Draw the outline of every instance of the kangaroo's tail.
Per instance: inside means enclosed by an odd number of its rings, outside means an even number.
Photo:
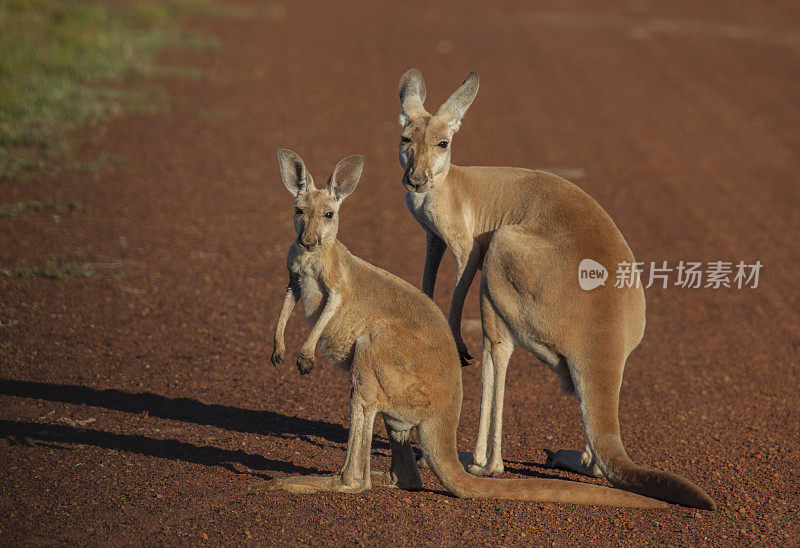
[[[634,493],[596,485],[549,479],[492,479],[475,477],[466,472],[457,457],[455,434],[458,417],[456,413],[455,418],[440,415],[423,421],[418,427],[419,440],[430,468],[442,484],[452,493],[461,498],[486,498],[509,499],[589,505],[601,505],[643,508],[667,508],[667,504],[661,501]]]
[[[638,466],[629,459],[621,440],[618,413],[619,392],[624,364],[611,360],[592,362],[593,375],[584,375],[579,363],[570,363],[570,369],[580,406],[589,445],[603,474],[615,487],[681,505],[711,510],[715,509],[715,502],[704,490],[689,480],[673,473]]]
[[[621,441],[618,416],[618,386],[605,389],[601,386],[581,386],[578,382],[578,394],[588,441],[599,467],[611,484],[618,488],[686,506],[710,510],[716,509],[714,501],[703,489],[689,480],[674,473],[642,467],[637,465],[630,460]]]
[[[630,460],[623,446],[619,435],[607,434],[598,435],[590,434],[589,442],[599,467],[608,480],[616,487],[629,491],[690,507],[712,510],[716,508],[715,502],[704,490],[691,481],[674,473],[638,466]]]

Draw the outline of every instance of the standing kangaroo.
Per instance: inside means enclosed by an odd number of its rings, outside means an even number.
[[[618,414],[619,393],[626,358],[642,339],[645,322],[645,298],[641,287],[618,288],[603,286],[584,292],[578,285],[578,266],[583,259],[592,259],[607,266],[634,261],[633,254],[608,214],[588,195],[568,181],[546,172],[504,167],[461,167],[451,164],[451,140],[478,91],[478,75],[474,71],[432,116],[424,108],[426,89],[420,70],[411,69],[402,76],[399,87],[402,131],[399,152],[408,209],[426,232],[427,244],[422,291],[432,298],[438,268],[446,247],[453,252],[456,262],[456,284],[451,303],[449,321],[463,365],[471,358],[461,338],[460,323],[465,298],[478,268],[482,267],[480,293],[483,339],[481,407],[477,442],[470,471],[477,475],[498,475],[504,471],[501,455],[502,416],[506,369],[515,345],[523,346],[560,376],[563,390],[577,395],[588,441],[584,452],[563,450],[550,455],[549,464],[594,476],[604,475],[616,487],[690,506],[714,508],[713,500],[694,483],[671,473],[639,467],[630,460],[621,441]],[[490,433],[493,443],[487,456]]]
[[[313,327],[299,354],[297,365],[302,374],[312,371],[317,341],[331,362],[349,374],[352,385],[350,400],[350,429],[344,466],[337,475],[275,478],[267,483],[267,488],[304,493],[327,491],[358,493],[371,489],[370,456],[373,425],[376,414],[382,414],[390,441],[392,456],[390,472],[376,476],[376,483],[410,489],[421,488],[421,481],[409,438],[410,430],[417,426],[419,441],[433,472],[442,484],[456,496],[471,498],[495,498],[655,508],[668,506],[662,501],[607,487],[549,479],[500,480],[475,477],[465,471],[456,454],[456,434],[462,398],[461,373],[458,353],[447,323],[437,306],[412,285],[350,254],[336,238],[340,203],[356,188],[365,160],[354,155],[338,163],[324,189],[316,189],[303,161],[293,152],[278,150],[282,180],[295,198],[293,224],[298,237],[290,247],[287,260],[290,281],[277,323],[272,361],[275,366],[285,361],[284,328],[297,300],[302,299],[305,321]]]

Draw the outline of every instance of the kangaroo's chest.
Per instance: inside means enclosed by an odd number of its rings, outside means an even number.
[[[409,192],[406,193],[405,201],[407,206],[413,216],[419,220],[426,216],[426,207],[430,201],[429,195],[426,193]]]
[[[463,248],[468,251],[475,236],[475,230],[474,215],[467,209],[461,207],[455,203],[437,203],[432,193],[420,193],[408,192],[406,196],[406,204],[413,217],[423,226],[440,238],[452,249],[457,248]]]
[[[320,269],[318,265],[311,261],[300,258],[295,258],[295,260],[290,261],[289,270],[299,292],[299,296],[301,301],[305,321],[308,325],[312,325],[316,322],[324,307],[325,301],[327,297],[327,290],[321,282]]]
[[[407,207],[416,221],[442,239],[447,242],[445,224],[436,211],[434,201],[431,193],[424,193],[408,192],[405,199]]]
[[[327,291],[318,280],[308,276],[301,276],[299,282],[301,299],[304,317],[307,324],[313,325],[316,321],[324,307],[324,303],[327,296]]]
[[[356,337],[360,331],[359,322],[354,321],[349,299],[345,297],[338,310],[328,321],[322,333],[320,340],[321,348],[332,364],[345,369],[349,367],[349,360],[352,355],[352,348]],[[322,278],[319,266],[313,262],[301,260],[290,266],[290,271],[296,279],[306,324],[312,327],[317,323],[326,305],[329,295],[329,291],[322,282]]]

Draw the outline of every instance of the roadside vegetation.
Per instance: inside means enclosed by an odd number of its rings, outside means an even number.
[[[167,94],[152,81],[158,77],[195,78],[206,75],[198,67],[165,65],[158,62],[158,54],[168,48],[215,49],[221,46],[217,38],[185,31],[186,17],[282,18],[286,9],[282,5],[264,4],[257,7],[244,7],[207,0],[0,0],[0,222],[14,222],[46,213],[76,213],[93,210],[82,202],[65,197],[56,200],[40,195],[38,200],[3,201],[4,186],[28,183],[31,174],[54,178],[68,170],[87,175],[87,183],[98,182],[103,166],[130,162],[125,156],[104,150],[91,159],[76,156],[78,141],[76,130],[127,113],[159,112],[168,106]],[[98,262],[78,254],[60,253],[37,259],[18,261],[14,267],[0,268],[0,280],[37,278],[55,280],[75,278],[121,279],[123,262]],[[8,343],[0,342],[0,349],[8,348]],[[209,115],[229,115],[221,111]],[[30,197],[38,192],[24,192]]]
[[[101,276],[94,268],[92,264],[86,260],[83,256],[78,255],[68,256],[64,254],[52,254],[47,257],[43,266],[38,268],[34,268],[27,266],[21,266],[14,269],[0,269],[0,276],[8,278],[20,278],[27,279],[36,277],[57,280],[63,280],[73,278],[96,278]]]
[[[128,111],[148,111],[163,107],[165,100],[157,88],[145,84],[147,77],[170,75],[178,77],[197,77],[198,71],[189,67],[162,67],[156,61],[157,54],[165,48],[214,48],[220,46],[216,39],[181,30],[178,23],[182,17],[220,14],[245,16],[243,9],[224,9],[207,0],[145,0],[125,2],[108,2],[80,0],[4,0],[0,4],[0,157],[0,179],[15,178],[27,172],[52,168],[56,165],[75,166],[69,160],[74,144],[70,137],[73,130]]]
[[[28,213],[33,212],[46,212],[83,211],[85,208],[85,204],[77,200],[71,200],[66,202],[59,200],[52,200],[45,202],[32,200],[25,202],[20,202],[9,204],[0,204],[0,219],[11,219],[23,217]]]

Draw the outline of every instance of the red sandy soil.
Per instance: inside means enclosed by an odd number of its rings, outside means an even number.
[[[164,81],[173,105],[167,114],[129,117],[85,131],[85,158],[106,150],[129,159],[99,175],[0,183],[2,203],[34,199],[79,199],[89,206],[84,213],[31,213],[23,219],[0,221],[0,268],[42,263],[49,252],[93,256],[104,278],[59,280],[0,278],[0,321],[20,324],[0,328],[0,340],[12,343],[0,355],[0,541],[4,544],[559,544],[706,544],[797,543],[800,442],[798,377],[800,104],[800,6],[795,2],[622,2],[602,6],[587,0],[552,6],[522,2],[353,4],[290,2],[281,17],[202,19],[189,24],[223,41],[221,52],[172,52],[163,61],[205,67],[207,79]],[[282,146],[300,152],[319,182],[343,156],[360,153],[368,159],[361,185],[343,207],[340,238],[355,254],[418,285],[421,279],[425,235],[405,209],[396,156],[399,75],[415,65],[427,76],[430,106],[442,102],[471,69],[481,74],[481,90],[453,144],[455,164],[514,165],[565,172],[610,212],[640,261],[760,261],[764,264],[758,289],[647,289],[648,325],[644,340],[628,361],[620,411],[624,440],[634,461],[683,474],[708,490],[720,507],[714,512],[688,510],[646,511],[453,498],[425,471],[423,492],[377,489],[361,495],[324,494],[308,496],[258,490],[257,482],[280,475],[336,471],[343,461],[346,437],[348,380],[320,358],[312,375],[301,378],[292,364],[276,370],[268,363],[272,332],[286,282],[285,253],[293,237],[289,222],[292,201],[279,180],[275,149]],[[583,447],[577,404],[559,393],[553,373],[520,350],[509,367],[504,438],[507,477],[551,477],[605,483],[543,468],[544,449]],[[472,450],[478,425],[479,363],[464,369],[465,398],[459,434],[461,449]],[[453,260],[446,256],[435,300],[445,310],[453,287]],[[479,355],[475,289],[465,310],[467,344]],[[388,448],[381,424],[376,429],[372,469],[388,468]],[[286,334],[292,360],[307,331],[296,313]]]

